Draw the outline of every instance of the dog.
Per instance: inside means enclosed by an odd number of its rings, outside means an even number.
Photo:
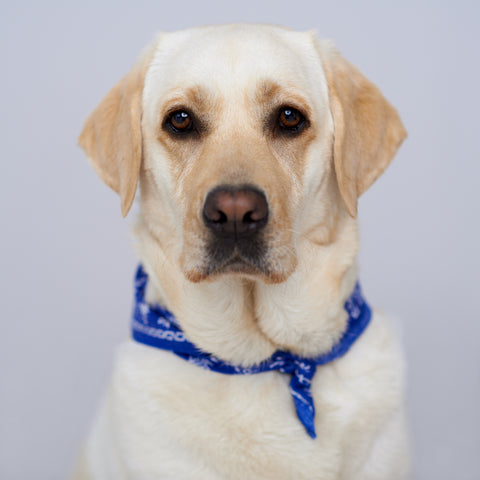
[[[296,32],[280,27],[242,24],[195,28],[160,35],[143,52],[132,70],[109,92],[85,122],[79,141],[99,177],[119,195],[123,217],[130,211],[139,184],[139,214],[134,230],[141,265],[137,278],[137,303],[134,316],[134,338],[118,348],[112,379],[74,474],[75,480],[236,479],[401,480],[409,477],[409,453],[404,404],[404,362],[394,326],[384,314],[371,311],[358,290],[357,254],[358,250],[357,200],[385,170],[407,134],[396,110],[358,69],[343,58],[330,41],[318,40],[313,32]],[[154,343],[166,338],[188,342],[189,352]]]

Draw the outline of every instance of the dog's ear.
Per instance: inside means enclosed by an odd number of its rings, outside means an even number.
[[[109,92],[86,120],[83,130],[79,138],[79,144],[87,155],[95,171],[104,182],[120,195],[122,216],[126,216],[133,202],[135,196],[142,157],[142,137],[141,128],[142,106],[142,97],[144,78],[152,55],[150,49],[145,51],[130,72],[119,81]]]
[[[359,196],[368,189],[387,167],[407,134],[396,110],[383,96],[377,87],[366,78],[358,69],[343,58],[331,45],[318,45],[328,85],[331,111],[334,123],[334,144],[333,149],[334,165],[340,192],[348,213],[354,218],[357,214],[357,203]]]

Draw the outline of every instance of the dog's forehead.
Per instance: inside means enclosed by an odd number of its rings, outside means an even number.
[[[227,25],[229,26],[206,27],[161,35],[146,78],[145,87],[148,98],[158,97],[167,92],[201,86],[217,94],[232,98],[237,93],[243,93],[247,89],[254,89],[260,80],[272,81],[281,86],[300,90],[308,97],[317,93],[325,83],[323,71],[310,33],[294,32],[278,27],[251,25]]]

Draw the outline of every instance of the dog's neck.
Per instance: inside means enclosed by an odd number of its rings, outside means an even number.
[[[261,281],[255,281],[234,277],[227,277],[217,281],[197,283],[188,281],[178,267],[164,251],[145,225],[141,222],[136,226],[140,258],[151,280],[147,292],[147,301],[165,306],[174,313],[189,340],[201,349],[227,361],[241,365],[257,363],[269,357],[275,350],[287,350],[306,357],[315,356],[328,351],[338,341],[346,326],[347,315],[343,304],[354,288],[356,277],[356,257],[358,246],[357,222],[350,218],[344,217],[337,227],[339,231],[335,241],[327,245],[316,244],[309,240],[297,241],[298,258],[302,259],[291,276],[284,283],[267,285]]]

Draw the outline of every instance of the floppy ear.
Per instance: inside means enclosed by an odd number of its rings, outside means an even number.
[[[348,212],[354,218],[357,214],[357,203],[359,196],[367,190],[388,166],[407,134],[396,110],[383,96],[377,87],[372,83],[354,66],[348,62],[331,46],[320,50],[329,90],[331,112],[334,120],[334,144],[333,148],[334,166],[341,195]]]
[[[141,128],[142,106],[142,97],[144,78],[151,56],[150,52],[145,52],[129,73],[124,77],[113,87],[87,119],[79,139],[79,144],[87,155],[95,171],[104,182],[120,195],[122,216],[126,216],[133,202],[135,196],[142,157],[142,137]]]

